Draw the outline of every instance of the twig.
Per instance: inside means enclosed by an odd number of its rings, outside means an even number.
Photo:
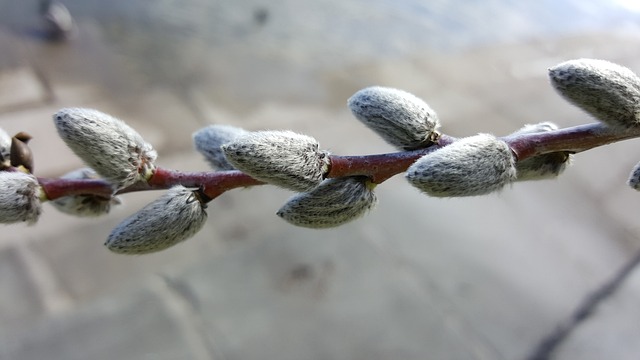
[[[557,152],[577,153],[623,140],[640,137],[640,128],[625,130],[613,129],[599,123],[594,123],[545,132],[502,137],[507,142],[519,161],[538,155]],[[457,139],[443,134],[437,138],[435,143],[426,148],[392,153],[357,156],[348,156],[330,155],[331,166],[326,178],[332,178],[361,175],[370,177],[374,183],[381,183],[393,176],[403,172],[415,161],[426,154],[453,143]],[[211,200],[231,189],[265,184],[239,171],[197,172],[184,172],[160,168],[156,168],[152,177],[146,183],[139,183],[124,189],[119,190],[117,194],[138,191],[166,189],[176,185],[201,189]],[[109,197],[113,192],[110,184],[101,180],[40,179],[39,180],[48,199],[51,200],[68,195],[89,194]]]

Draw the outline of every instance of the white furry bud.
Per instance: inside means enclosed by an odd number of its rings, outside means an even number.
[[[38,219],[42,211],[40,199],[41,189],[37,179],[33,175],[19,172],[0,171],[0,223],[8,224],[25,221],[30,225],[34,224]]]
[[[367,177],[359,176],[326,179],[317,187],[309,192],[297,194],[287,201],[276,214],[293,225],[311,228],[326,228],[335,227],[359,218],[376,204],[377,198],[372,190],[374,186]]]
[[[234,166],[228,162],[222,150],[221,146],[230,142],[238,137],[247,133],[244,129],[226,125],[211,125],[197,131],[193,135],[194,144],[197,151],[204,155],[206,161],[211,165],[214,170],[235,170]]]
[[[408,169],[406,177],[411,184],[429,195],[439,197],[473,196],[487,194],[501,189],[507,184],[516,179],[515,159],[508,144],[492,135],[486,134],[478,134],[478,135],[461,139],[449,145],[423,156]]]
[[[414,149],[424,147],[430,143],[431,135],[439,125],[439,121],[435,112],[424,101],[410,93],[396,89],[375,86],[363,89],[355,93],[348,101],[348,105],[355,117],[375,132],[391,145],[401,149]]]
[[[126,187],[149,177],[155,167],[154,162],[157,156],[156,151],[137,132],[122,121],[96,110],[80,108],[67,108],[59,110],[53,117],[54,121],[60,136],[73,152],[105,179],[120,188]]]
[[[82,217],[92,217],[109,214],[112,206],[121,204],[121,200],[116,195],[111,198],[106,198],[94,195],[76,195],[61,197],[50,202],[58,210],[67,214]],[[67,173],[60,178],[65,179],[99,179],[99,177],[93,169],[87,168],[83,168]]]
[[[111,233],[105,243],[108,249],[116,253],[129,254],[145,254],[160,251],[170,247],[191,237],[201,229],[207,217],[205,207],[196,193],[182,186],[175,186],[162,196],[146,206],[120,223]]]
[[[262,131],[248,133],[221,147],[228,161],[238,169],[258,180],[292,190],[301,192],[311,190],[320,184],[329,168],[329,161],[327,152],[317,150],[319,146],[318,142],[311,137],[288,131]]]
[[[1,128],[0,129],[0,168],[2,167],[2,163],[9,160],[10,158],[10,150],[12,141],[10,136]]]
[[[640,123],[640,78],[627,68],[604,60],[586,59],[580,59],[564,62],[549,69],[549,74],[552,84],[559,93],[570,102],[586,111],[604,123],[612,127],[625,128],[636,126]]]
[[[521,161],[516,161],[517,181],[523,181],[547,179],[554,178],[564,171],[571,162],[572,155],[566,152],[558,152],[535,156]],[[552,131],[559,129],[556,124],[549,122],[544,122],[536,124],[528,124],[519,130],[511,135],[529,134]]]
[[[634,166],[627,182],[628,185],[632,188],[638,191],[640,191],[640,163],[639,163]]]

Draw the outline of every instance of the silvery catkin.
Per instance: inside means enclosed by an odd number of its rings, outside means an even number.
[[[114,196],[111,198],[106,198],[94,195],[74,195],[61,197],[52,201],[51,204],[58,210],[67,214],[82,217],[93,217],[108,214],[113,206],[122,204],[118,196]],[[62,176],[61,179],[98,179],[99,177],[93,169],[87,168],[77,169]]]
[[[538,180],[554,178],[564,171],[571,162],[572,155],[566,152],[555,152],[531,157],[521,161],[516,161],[517,181],[521,181]],[[509,136],[536,133],[558,130],[558,126],[550,122],[544,122],[536,124],[528,124]]]
[[[414,186],[429,195],[437,197],[452,197],[484,195],[501,189],[507,184],[515,180],[516,176],[515,160],[508,144],[492,135],[486,134],[479,134],[474,136],[461,139],[449,145],[425,155],[416,161],[407,171],[406,178]]]
[[[301,192],[311,190],[320,184],[329,168],[329,162],[328,153],[319,150],[319,144],[314,138],[289,131],[258,131],[245,134],[222,146],[223,151],[228,161],[236,168],[256,179],[262,181],[291,190]]]
[[[30,226],[36,223],[42,211],[40,199],[41,189],[37,179],[32,175],[17,171],[0,171],[0,223],[6,224],[26,221]]]
[[[181,186],[175,186],[162,196],[121,222],[110,234],[105,244],[108,249],[116,253],[129,254],[145,254],[160,251],[168,248],[191,237],[203,227],[207,217],[204,205],[193,191]]]
[[[639,163],[635,165],[630,174],[627,183],[629,186],[635,190],[640,191],[640,163]]]
[[[375,86],[363,89],[357,92],[349,99],[347,103],[354,116],[390,144],[400,149],[415,149],[428,146],[432,134],[440,124],[435,111],[431,109],[427,103],[410,93],[392,88]]]
[[[588,59],[578,59],[564,62],[549,69],[549,75],[552,85],[565,99],[586,111],[604,123],[610,126],[624,129],[636,126],[640,123],[640,78],[628,68],[604,60]]]
[[[309,192],[298,194],[289,199],[276,214],[293,225],[311,228],[326,228],[335,227],[359,218],[376,204],[377,198],[372,190],[374,186],[367,177],[361,176],[346,177],[329,179],[324,181],[317,187]]]
[[[2,163],[9,160],[10,151],[11,145],[11,138],[1,127],[0,130],[0,168],[2,164]]]
[[[208,126],[199,130],[193,134],[193,139],[196,150],[202,154],[207,162],[211,165],[214,170],[235,170],[235,168],[226,158],[222,150],[221,146],[230,142],[238,137],[247,133],[244,129],[226,125],[216,125]]]
[[[101,176],[119,188],[123,188],[145,179],[152,173],[157,153],[136,131],[120,120],[96,110],[81,108],[66,108],[57,112],[53,117],[58,133],[70,149]]]

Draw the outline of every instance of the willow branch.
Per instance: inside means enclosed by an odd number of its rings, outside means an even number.
[[[557,152],[577,153],[624,140],[640,137],[640,128],[625,130],[613,129],[599,123],[593,123],[546,132],[508,136],[501,138],[507,142],[519,161],[538,155]],[[325,177],[332,178],[351,176],[369,176],[374,183],[381,183],[393,176],[403,172],[414,162],[422,156],[454,142],[457,139],[443,134],[437,138],[436,142],[423,149],[380,154],[357,156],[348,156],[330,155],[331,166]],[[116,192],[115,195],[136,191],[167,189],[176,185],[182,185],[191,188],[200,188],[209,198],[213,199],[231,189],[265,184],[240,171],[197,172],[185,172],[160,168],[156,168],[152,177],[145,183],[139,183]],[[64,196],[86,194],[109,197],[114,194],[110,184],[102,180],[77,180],[38,178],[48,199],[52,200]]]

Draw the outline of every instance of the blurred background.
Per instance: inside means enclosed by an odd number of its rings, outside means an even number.
[[[78,219],[59,213],[47,203],[38,225],[0,226],[0,359],[622,359],[637,359],[640,353],[640,271],[635,269],[640,231],[637,222],[640,197],[624,185],[630,169],[639,159],[640,147],[631,140],[580,154],[560,179],[516,184],[498,194],[471,199],[435,199],[422,196],[399,176],[377,187],[379,205],[366,217],[337,229],[317,231],[295,228],[274,215],[291,194],[268,186],[230,192],[210,203],[208,224],[197,236],[166,251],[141,257],[112,254],[102,245],[113,226],[159,195],[155,192],[126,195],[123,205],[104,218]],[[409,91],[426,100],[439,114],[443,132],[459,137],[484,132],[505,135],[528,123],[552,121],[563,127],[594,121],[556,95],[548,83],[545,69],[565,60],[584,57],[608,59],[640,72],[640,5],[634,1],[488,1],[440,0],[364,1],[252,0],[222,1],[186,0],[64,0],[74,22],[67,23],[58,5],[32,0],[0,0],[0,126],[9,133],[30,132],[37,176],[55,177],[82,165],[56,135],[50,116],[61,107],[91,107],[126,120],[157,148],[161,167],[199,171],[208,167],[193,147],[190,134],[209,123],[229,124],[250,129],[290,129],[316,137],[324,148],[336,154],[371,154],[393,150],[352,117],[345,105],[349,96],[366,85],[385,85]],[[56,38],[50,20],[53,13],[58,25],[69,24],[65,39]]]

